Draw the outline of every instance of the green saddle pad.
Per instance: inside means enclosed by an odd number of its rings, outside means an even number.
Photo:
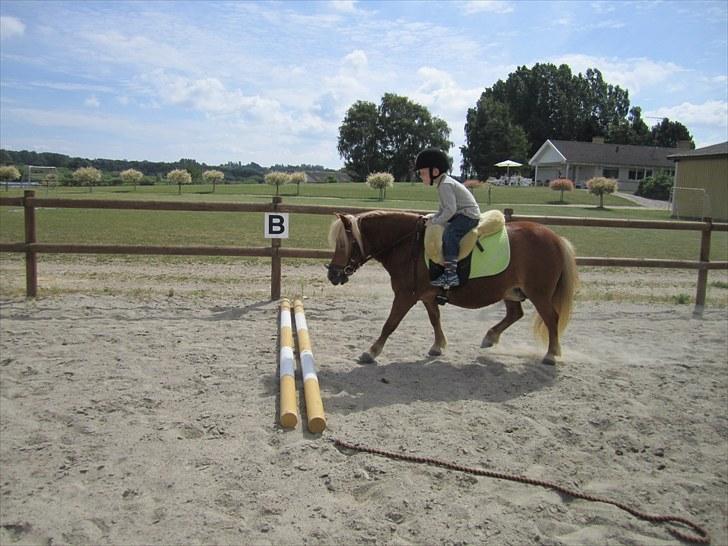
[[[471,254],[469,279],[477,278],[496,275],[502,272],[508,267],[510,260],[510,247],[508,233],[505,225],[501,230],[493,234],[480,238],[479,241],[482,250],[476,245]],[[429,267],[430,263],[429,259],[425,256],[425,263]]]
[[[469,278],[475,278],[496,275],[504,271],[510,263],[510,247],[508,233],[505,226],[500,231],[488,236],[479,239],[480,244],[484,250],[482,252],[476,245],[472,253],[471,266],[470,274]]]

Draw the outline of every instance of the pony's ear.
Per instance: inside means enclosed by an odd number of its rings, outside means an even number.
[[[347,215],[340,213],[336,213],[336,215],[342,223],[343,224],[345,228],[351,228],[351,222]]]

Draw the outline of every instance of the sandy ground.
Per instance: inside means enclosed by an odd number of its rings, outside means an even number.
[[[543,351],[530,336],[531,307],[491,350],[478,348],[485,330],[503,317],[501,305],[474,311],[443,307],[443,324],[450,343],[443,357],[427,358],[433,335],[421,305],[407,316],[374,365],[360,366],[355,359],[376,338],[392,300],[385,272],[377,265],[368,265],[343,287],[328,286],[322,265],[284,266],[284,295],[303,294],[329,428],[322,434],[310,434],[303,425],[286,432],[277,425],[278,303],[269,301],[269,266],[245,262],[212,264],[81,259],[41,262],[41,298],[31,302],[22,298],[22,261],[3,259],[0,269],[0,544],[262,544],[338,544],[657,545],[678,544],[663,525],[644,522],[612,506],[571,499],[546,489],[337,449],[332,438],[548,480],[595,495],[606,496],[651,513],[681,515],[707,527],[714,545],[728,545],[728,288],[712,286],[703,318],[694,318],[691,305],[677,303],[681,294],[694,295],[695,272],[585,269],[573,320],[562,341],[564,356],[555,368],[539,364]],[[711,272],[710,280],[725,282],[725,275]]]

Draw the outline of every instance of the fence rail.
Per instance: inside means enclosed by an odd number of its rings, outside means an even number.
[[[187,246],[116,245],[94,244],[54,244],[37,242],[35,208],[76,208],[210,212],[276,212],[306,214],[360,213],[373,209],[358,207],[337,207],[310,205],[284,205],[279,197],[274,197],[271,203],[259,204],[213,203],[183,203],[168,201],[130,201],[54,198],[36,198],[34,190],[26,190],[23,197],[0,197],[0,206],[24,207],[25,242],[0,243],[0,252],[26,253],[26,297],[36,297],[38,288],[37,255],[43,253],[158,255],[271,257],[271,300],[280,298],[282,258],[301,258],[328,259],[332,255],[330,250],[291,248],[281,248],[280,239],[272,239],[270,247]],[[712,231],[728,231],[728,223],[714,223],[709,219],[703,222],[688,222],[536,216],[515,215],[513,209],[504,209],[507,222],[525,220],[549,225],[593,227],[682,230],[701,231],[701,242],[698,261],[634,258],[577,257],[577,265],[687,269],[698,269],[695,312],[700,315],[705,303],[708,270],[728,269],[728,261],[709,262],[711,235]],[[420,215],[431,211],[407,210]]]

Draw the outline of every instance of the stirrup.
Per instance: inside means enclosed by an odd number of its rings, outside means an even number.
[[[431,281],[430,285],[437,287],[443,288],[447,288],[449,285],[448,281],[448,277],[446,273],[442,273],[437,279]]]
[[[460,286],[460,281],[457,273],[453,272],[445,272],[446,279],[445,280],[447,288],[452,288]]]

